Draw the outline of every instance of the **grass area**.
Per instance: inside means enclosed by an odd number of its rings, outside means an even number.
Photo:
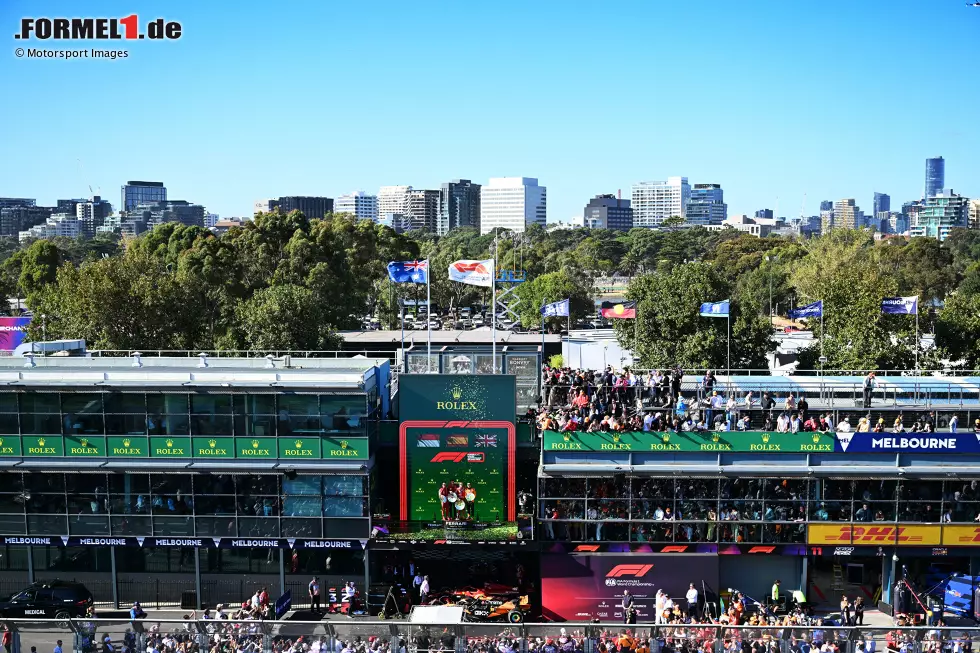
[[[516,540],[518,531],[516,523],[512,523],[478,530],[471,530],[440,528],[421,528],[415,531],[398,533],[391,533],[390,538],[394,540],[432,540],[447,539],[465,541],[489,541]]]

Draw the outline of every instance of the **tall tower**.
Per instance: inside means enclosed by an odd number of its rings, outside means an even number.
[[[942,193],[945,186],[945,168],[943,156],[926,159],[925,184],[925,190],[924,199],[937,196]]]

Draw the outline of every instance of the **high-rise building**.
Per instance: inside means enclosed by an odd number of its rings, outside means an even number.
[[[833,211],[833,202],[828,200],[820,202],[820,212],[827,211]]]
[[[202,205],[192,204],[183,200],[171,200],[166,202],[157,202],[139,205],[127,212],[125,217],[130,221],[141,221],[150,227],[168,222],[178,222],[190,226],[204,226],[206,210]]]
[[[412,186],[382,186],[379,190],[378,197],[378,221],[399,231],[404,231],[406,226],[409,207],[409,196]]]
[[[282,196],[278,198],[278,207],[280,211],[287,214],[293,211],[300,211],[308,219],[321,219],[328,213],[333,213],[333,198],[314,196]]]
[[[909,230],[907,221],[904,214],[900,212],[890,211],[884,211],[879,213],[875,216],[881,232],[889,234],[904,234]]]
[[[107,200],[103,200],[100,196],[94,196],[91,200],[77,203],[75,213],[76,217],[81,221],[83,236],[92,237],[97,233],[97,228],[103,225],[106,217],[112,214],[112,206]]]
[[[377,221],[378,217],[378,197],[374,195],[369,195],[360,190],[352,193],[340,196],[334,200],[334,211],[337,213],[344,213],[353,215],[360,219],[365,219],[373,221]]]
[[[44,223],[52,214],[52,207],[40,207],[31,205],[0,207],[0,236],[13,237],[18,235],[20,231],[28,230],[32,227]],[[0,199],[0,206],[2,206],[2,199]]]
[[[857,205],[855,199],[843,199],[835,202],[833,213],[833,223],[831,228],[859,229],[866,226],[863,213]]]
[[[416,230],[434,233],[437,227],[439,214],[439,204],[441,191],[433,190],[413,189],[408,196],[408,210],[406,230]]]
[[[633,213],[629,200],[623,200],[612,194],[596,195],[585,207],[583,213],[583,227],[597,229],[609,229],[627,231],[633,227]]]
[[[969,203],[968,216],[968,228],[973,229],[980,229],[980,199],[971,199]]]
[[[256,215],[260,213],[268,213],[276,210],[279,205],[278,200],[274,199],[264,199],[255,201],[254,206],[254,214]]]
[[[32,239],[50,239],[58,237],[71,238],[76,238],[83,235],[83,221],[74,215],[66,213],[54,213],[43,224],[35,225],[28,230],[20,231],[18,235],[20,243]]]
[[[121,187],[121,196],[120,211],[129,211],[141,204],[148,204],[167,200],[167,190],[163,182],[143,181],[129,181]]]
[[[36,206],[36,200],[31,198],[12,198],[0,197],[0,209],[7,208],[19,207]]]
[[[685,218],[687,206],[690,199],[691,190],[687,177],[670,177],[665,181],[640,182],[633,185],[631,206],[634,212],[634,227],[658,227],[666,220],[672,217]]]
[[[488,185],[482,186],[480,201],[480,234],[490,233],[495,229],[501,228],[517,233],[522,233],[531,223],[546,227],[547,204],[546,187],[538,185],[537,178],[512,177],[490,178]]]
[[[454,229],[465,227],[480,228],[480,209],[481,185],[465,179],[456,179],[441,185],[440,195],[439,216],[437,230],[439,234],[443,235]]]
[[[955,194],[951,189],[938,195],[926,198],[924,203],[919,209],[910,227],[910,236],[915,237],[924,237],[935,238],[943,242],[947,237],[951,229],[958,227],[964,228],[968,226],[969,218],[969,199]]]
[[[686,209],[686,221],[691,224],[704,226],[711,225],[720,225],[727,217],[727,206],[724,201],[723,192],[720,184],[694,184]]]
[[[925,184],[925,189],[924,200],[942,193],[945,186],[945,163],[942,156],[926,159]]]
[[[209,229],[213,228],[220,220],[220,216],[214,213],[206,212],[204,218],[204,226]]]
[[[774,220],[774,213],[772,209],[764,209],[756,210],[754,216],[755,219]]]
[[[890,211],[890,195],[883,193],[875,192],[873,198],[873,210],[872,215],[877,217],[879,213]]]

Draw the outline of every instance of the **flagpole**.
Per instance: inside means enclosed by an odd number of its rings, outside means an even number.
[[[634,324],[635,328],[634,339],[634,350],[633,355],[634,359],[631,363],[631,367],[635,366],[636,359],[639,358],[639,351],[638,349],[639,345],[638,341],[639,333],[639,322],[638,303],[636,308],[634,310]]]
[[[824,317],[823,311],[822,300],[821,300],[820,323],[820,369],[821,374],[821,378],[824,364]]]
[[[495,241],[495,250],[494,254],[492,275],[491,296],[492,326],[491,336],[492,342],[492,374],[496,374],[496,301],[495,297],[496,279],[496,239]]]
[[[427,371],[431,374],[431,328],[432,318],[431,295],[430,270],[430,262],[427,258],[425,262],[426,275],[427,297]]]
[[[919,328],[918,305],[918,297],[916,298],[915,315],[915,362],[916,374],[919,375],[919,365],[918,361],[919,351]]]
[[[405,343],[404,320],[404,298],[400,297],[399,300],[401,329],[401,339],[402,361],[403,372],[407,372],[407,360],[405,354]]]
[[[729,304],[727,314],[727,335],[726,339],[727,343],[726,383],[730,391],[731,386],[730,373],[731,367],[730,369],[731,331],[731,299],[727,300]]]
[[[542,306],[541,311],[541,345],[542,363],[546,362],[545,361],[545,317],[544,306]]]

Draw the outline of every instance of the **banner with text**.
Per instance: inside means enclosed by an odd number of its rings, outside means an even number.
[[[780,452],[784,453],[815,452],[831,453],[835,451],[834,435],[814,432],[798,433],[748,432],[654,432],[594,433],[545,431],[543,437],[545,451],[590,452],[611,452],[615,451],[640,452]]]

